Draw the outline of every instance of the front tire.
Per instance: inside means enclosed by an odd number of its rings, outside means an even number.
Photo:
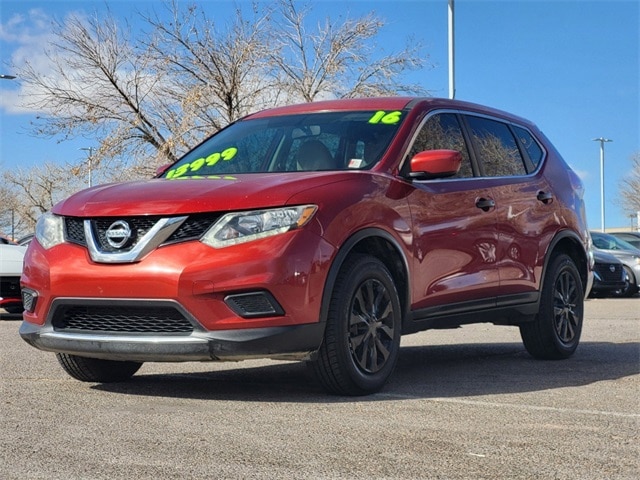
[[[140,362],[120,361],[115,361],[84,357],[70,354],[61,353],[57,353],[56,356],[60,364],[63,368],[71,377],[84,382],[95,382],[102,383],[119,382],[128,380],[139,370],[142,365]]]
[[[379,391],[385,384],[393,371],[399,354],[402,312],[399,299],[392,276],[384,264],[375,257],[364,255],[354,255],[346,260],[339,273],[331,296],[324,341],[312,366],[321,384],[329,392],[341,395],[365,395]]]
[[[568,358],[574,353],[579,343],[582,328],[584,312],[584,292],[580,276],[574,262],[568,255],[560,254],[551,259],[546,272],[540,300],[540,309],[534,321],[520,325],[520,332],[525,348],[534,358],[551,360]]]

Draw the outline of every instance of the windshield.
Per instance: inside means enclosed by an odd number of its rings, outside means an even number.
[[[595,233],[591,233],[593,243],[596,248],[607,250],[636,250],[636,247],[625,241],[611,235],[605,234]]]
[[[369,169],[380,160],[401,124],[405,112],[364,111],[315,113],[243,120],[231,125],[216,134],[188,153],[164,173],[163,177],[171,179],[194,177],[202,177],[250,173]]]

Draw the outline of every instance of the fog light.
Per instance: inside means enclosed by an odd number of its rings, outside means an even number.
[[[38,293],[35,291],[24,287],[21,291],[22,299],[23,306],[25,311],[32,314],[35,310],[38,298]]]
[[[229,295],[225,297],[224,301],[235,313],[244,318],[252,318],[268,316],[276,316],[283,315],[284,311],[272,294],[266,291],[253,292]]]

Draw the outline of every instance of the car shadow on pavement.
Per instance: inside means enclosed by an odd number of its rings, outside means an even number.
[[[581,344],[574,356],[563,361],[538,361],[529,356],[520,343],[492,344],[471,344],[403,347],[395,371],[386,387],[378,394],[360,397],[345,397],[326,394],[315,380],[309,368],[303,362],[281,363],[268,366],[244,367],[239,363],[236,368],[198,372],[147,374],[142,370],[128,382],[93,385],[94,389],[130,395],[237,401],[282,402],[324,402],[383,401],[402,399],[428,398],[470,397],[497,394],[521,393],[585,385],[606,380],[614,380],[640,373],[640,343],[585,342]]]

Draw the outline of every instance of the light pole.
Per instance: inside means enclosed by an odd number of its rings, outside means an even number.
[[[449,70],[449,99],[455,99],[455,21],[454,0],[448,0],[448,48]]]
[[[605,230],[605,208],[604,173],[604,142],[612,142],[613,140],[602,137],[598,138],[594,138],[593,141],[600,141],[600,177],[601,182],[600,186],[601,196],[601,230],[604,234]]]
[[[89,181],[89,187],[92,187],[92,163],[93,147],[87,147],[85,148],[80,148],[80,150],[84,151],[88,151],[88,161]]]
[[[15,240],[15,211],[12,207],[11,212],[11,240]],[[12,75],[2,74],[0,74],[0,79],[11,80],[15,79],[16,77]]]

